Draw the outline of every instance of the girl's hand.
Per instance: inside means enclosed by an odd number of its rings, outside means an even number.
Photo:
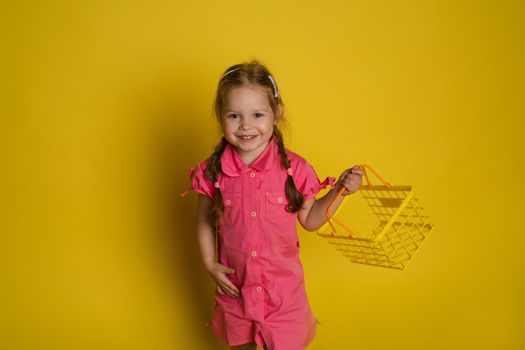
[[[343,187],[347,190],[342,193],[343,197],[344,196],[354,193],[358,190],[361,185],[362,181],[362,177],[364,174],[364,170],[357,165],[353,167],[344,171],[337,182],[335,188],[337,193]]]
[[[214,262],[208,269],[208,271],[217,284],[217,289],[220,294],[227,294],[233,297],[239,297],[239,291],[235,285],[227,278],[226,273],[230,274],[235,272],[234,269],[228,267],[217,262]]]

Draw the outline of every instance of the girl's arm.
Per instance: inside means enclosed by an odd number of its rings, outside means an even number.
[[[227,278],[226,273],[234,273],[235,271],[228,267],[223,265],[216,261],[215,246],[215,231],[211,216],[213,204],[212,200],[208,197],[204,195],[199,195],[197,218],[197,230],[199,246],[203,263],[206,269],[212,277],[217,283],[218,287],[218,291],[222,294],[226,293],[234,297],[239,297],[239,292],[236,286]]]
[[[207,270],[209,271],[216,259],[215,254],[215,233],[211,219],[211,215],[213,203],[209,197],[199,194],[197,217],[197,230],[199,246],[203,263]]]
[[[333,215],[343,200],[343,196],[356,192],[361,184],[361,178],[364,173],[362,169],[355,165],[353,168],[345,170],[341,175],[334,188],[332,189],[322,197],[318,199],[314,197],[305,200],[302,207],[298,212],[298,219],[302,227],[308,231],[314,231],[319,229],[322,225],[326,223],[326,218],[325,213],[328,206],[337,194],[341,188],[341,186],[344,186],[346,190],[336,201],[330,212]]]

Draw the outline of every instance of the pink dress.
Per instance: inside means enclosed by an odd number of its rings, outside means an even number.
[[[244,163],[233,145],[227,145],[221,159],[222,172],[219,177],[220,188],[223,195],[224,211],[221,221],[219,240],[220,252],[219,257],[221,264],[233,268],[235,273],[226,275],[240,291],[240,297],[236,298],[216,291],[214,296],[216,303],[212,318],[207,324],[220,339],[231,347],[255,341],[260,348],[265,343],[269,350],[304,350],[316,334],[316,320],[309,305],[305,289],[303,268],[299,258],[299,242],[296,224],[297,213],[286,213],[287,199],[285,193],[286,170],[282,167],[277,145],[273,137],[261,154],[249,167]],[[321,183],[311,165],[299,155],[287,150],[296,186],[306,199],[311,198],[328,185],[332,187],[335,178],[329,177]],[[208,163],[203,162],[190,170],[193,190],[211,198],[214,196],[214,185],[203,175]]]

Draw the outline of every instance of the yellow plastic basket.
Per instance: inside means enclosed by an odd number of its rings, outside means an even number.
[[[348,196],[344,197],[342,202],[333,215],[330,214],[335,203],[346,189],[342,188],[328,206],[326,212],[327,222],[319,229],[317,234],[326,240],[353,263],[357,263],[392,268],[401,270],[405,269],[425,240],[433,227],[419,202],[414,196],[412,187],[407,185],[392,185],[384,180],[367,164],[359,165],[365,172],[366,185],[361,185],[358,191]],[[384,185],[371,185],[366,168],[382,181]]]

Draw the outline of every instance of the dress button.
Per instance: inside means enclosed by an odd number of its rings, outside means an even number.
[[[230,205],[231,203],[231,201],[227,199],[225,202],[226,205]]]
[[[254,256],[257,256],[257,252],[256,251],[252,251],[251,255],[252,253],[252,256],[256,257]]]
[[[252,178],[256,176],[256,173],[255,172],[251,172],[250,174],[250,178],[251,176]]]
[[[252,211],[251,214],[252,217],[255,217],[256,216],[256,212],[254,211]]]
[[[283,198],[282,197],[278,197],[278,202],[281,203],[283,202]]]
[[[256,288],[258,292],[259,292],[263,289],[259,286],[256,287],[258,288]]]

